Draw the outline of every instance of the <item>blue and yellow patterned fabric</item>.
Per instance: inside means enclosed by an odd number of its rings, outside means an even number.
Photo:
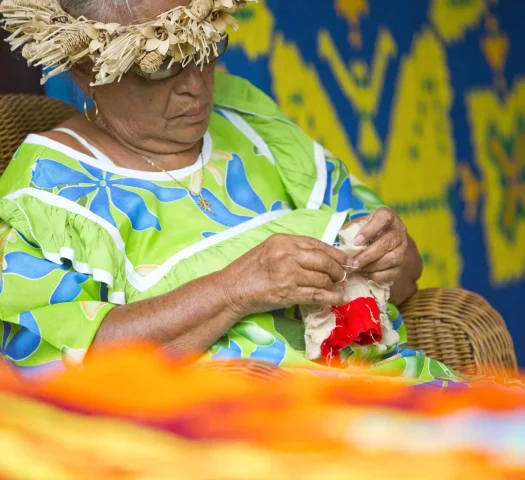
[[[260,0],[259,5],[251,6],[238,13],[241,29],[232,39],[223,69],[245,77],[272,95],[299,126],[345,162],[352,173],[363,180],[402,216],[423,253],[426,267],[421,286],[461,286],[482,294],[504,315],[513,336],[521,363],[525,367],[525,333],[518,301],[525,293],[525,64],[522,58],[525,36],[520,20],[525,14],[525,3],[518,0],[289,0]],[[82,105],[84,98],[65,76],[48,84],[48,94]]]

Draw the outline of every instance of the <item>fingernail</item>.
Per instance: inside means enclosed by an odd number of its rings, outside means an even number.
[[[345,305],[346,304],[347,304],[351,302],[351,298],[349,296],[345,296],[343,300]]]
[[[356,236],[354,240],[354,244],[357,246],[364,245],[366,241],[366,238],[362,235],[360,234]]]
[[[346,264],[343,266],[349,268],[353,268],[354,260],[353,258],[347,258]]]
[[[356,260],[352,262],[352,264],[355,269],[359,269],[360,267],[360,262]]]

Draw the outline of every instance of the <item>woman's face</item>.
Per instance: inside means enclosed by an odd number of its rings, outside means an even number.
[[[123,77],[121,81],[91,89],[91,95],[95,95],[101,114],[112,129],[118,129],[119,136],[132,140],[156,140],[160,143],[192,144],[200,140],[207,130],[212,109],[215,62],[206,65],[203,70],[192,62],[176,76],[158,81],[151,81],[131,72]],[[189,4],[191,0],[157,0],[153,2],[135,2],[134,13],[137,18],[149,20],[166,11],[175,7]]]
[[[183,144],[196,142],[203,137],[208,127],[212,107],[215,63],[209,64],[202,70],[191,63],[177,76],[160,81],[152,82],[132,73],[127,74],[120,82],[95,88],[94,92],[101,113],[108,123],[118,123],[118,127],[127,127],[140,137],[150,137]]]

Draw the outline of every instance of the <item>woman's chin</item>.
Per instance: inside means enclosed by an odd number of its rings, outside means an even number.
[[[180,140],[184,139],[184,143],[188,143],[199,140],[203,138],[208,129],[209,123],[209,116],[198,122],[190,122],[180,121],[170,124],[170,130],[176,129],[176,137]]]

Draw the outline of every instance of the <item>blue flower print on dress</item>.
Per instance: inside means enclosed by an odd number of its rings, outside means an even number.
[[[62,278],[50,297],[49,301],[50,305],[72,302],[79,296],[82,290],[81,285],[89,279],[89,276],[76,272],[70,270],[69,266],[65,265],[58,265],[45,259],[38,258],[23,252],[10,252],[4,256],[4,267],[2,276],[11,275],[17,275],[30,280],[38,280],[44,278],[52,272],[59,270],[67,272]]]
[[[247,176],[244,164],[240,156],[232,152],[231,158],[228,162],[225,185],[227,194],[233,203],[251,212],[252,216],[234,214],[224,203],[209,190],[205,188],[202,189],[202,197],[211,203],[212,212],[203,211],[209,219],[226,227],[235,227],[257,216],[269,212],[261,198],[252,186]],[[269,211],[288,210],[291,208],[283,201],[279,200],[274,202]],[[214,235],[214,232],[202,232],[204,239]],[[198,205],[199,197],[195,195],[191,195],[194,202]]]
[[[250,359],[268,362],[278,366],[282,363],[286,355],[286,344],[282,340],[271,333],[255,322],[244,320],[237,323],[232,329],[233,333],[253,344],[249,350],[253,352],[249,355]],[[239,344],[233,340],[228,335],[224,335],[210,350],[213,360],[238,359],[243,357],[243,351]],[[255,346],[255,351],[252,350]]]
[[[3,332],[0,353],[10,361],[19,362],[27,359],[36,352],[42,340],[39,326],[33,315],[29,312],[19,314],[19,325],[13,325],[3,321]],[[11,332],[18,329],[15,334],[11,336]]]
[[[226,186],[227,192],[231,199],[238,205],[259,215],[266,213],[267,210],[261,198],[253,188],[248,179],[244,165],[240,157],[236,154],[232,154],[232,160],[228,163],[226,181]]]
[[[358,212],[365,210],[366,208],[364,204],[353,192],[352,183],[350,176],[346,175],[338,190],[334,205],[334,190],[339,183],[340,177],[341,165],[338,167],[334,161],[330,160],[326,161],[327,175],[327,187],[326,189],[323,203],[331,208],[333,205],[337,212],[345,212],[351,210]],[[355,216],[356,217],[368,215],[367,213],[360,213]]]
[[[219,198],[206,188],[203,188],[201,194],[204,199],[210,203],[212,212],[200,209],[209,219],[226,227],[235,227],[251,219],[252,217],[234,214]],[[199,196],[197,195],[191,194],[191,198],[198,207],[199,204]],[[208,236],[212,236],[213,232],[207,232]]]
[[[12,365],[20,376],[26,379],[41,379],[45,375],[57,374],[65,370],[62,361],[58,360],[35,366],[21,366],[16,364],[16,362],[21,362],[28,359],[36,353],[42,342],[41,332],[38,323],[31,312],[26,312],[19,315],[19,323],[13,325],[7,322],[0,322],[3,329],[0,347],[0,353],[8,363]]]
[[[255,322],[245,321],[241,321],[232,328],[232,331],[241,336],[256,346],[256,350],[250,354],[250,358],[254,360],[265,361],[273,364],[279,366],[285,358],[286,352],[286,344],[279,338]]]
[[[286,344],[282,340],[278,338],[274,338],[274,342],[270,345],[266,346],[258,346],[255,352],[250,355],[250,359],[255,360],[268,362],[273,364],[277,366],[280,366],[284,359],[286,354]]]
[[[272,343],[264,346],[258,345],[255,351],[248,357],[253,360],[268,362],[278,366],[280,366],[286,354],[286,346],[284,342],[277,338],[273,338]],[[242,358],[242,349],[236,342],[231,339],[228,340],[228,345],[221,348],[216,353],[212,355],[212,360],[229,360]]]
[[[271,210],[272,212],[286,210],[291,210],[291,208],[286,202],[282,201],[275,201],[272,205]]]
[[[185,198],[188,193],[185,189],[178,187],[164,187],[150,181],[125,177],[121,178],[82,162],[78,162],[86,173],[81,172],[53,160],[39,159],[34,170],[32,182],[36,187],[46,189],[59,189],[58,195],[71,201],[78,202],[81,198],[94,194],[87,208],[114,226],[117,226],[111,211],[111,204],[129,219],[133,229],[137,231],[143,231],[151,228],[161,231],[161,226],[157,217],[150,212],[143,198],[136,191],[142,192],[147,191],[154,195],[157,200],[164,203],[173,202]]]
[[[220,348],[218,352],[212,355],[212,360],[223,360],[238,359],[242,357],[242,350],[240,346],[234,341],[228,338],[228,345]]]
[[[333,175],[335,168],[335,164],[331,161],[326,161],[327,173],[327,185],[326,189],[323,203],[328,206],[332,206],[333,187],[334,181]]]

